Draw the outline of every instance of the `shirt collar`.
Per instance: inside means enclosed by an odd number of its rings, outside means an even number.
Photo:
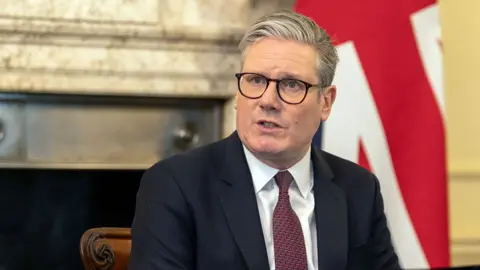
[[[256,193],[263,189],[278,172],[279,170],[269,166],[264,163],[258,159],[243,145],[243,148],[253,181],[255,192]],[[313,180],[311,176],[312,173],[311,168],[311,148],[309,147],[308,151],[302,159],[294,165],[287,170],[292,174],[292,175],[296,184],[300,191],[300,192],[305,199],[311,190],[313,186]]]

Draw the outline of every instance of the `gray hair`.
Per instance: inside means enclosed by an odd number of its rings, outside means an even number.
[[[332,43],[330,37],[325,30],[321,28],[311,19],[293,11],[285,10],[287,11],[278,11],[260,18],[247,30],[239,45],[239,49],[242,57],[242,67],[247,47],[265,37],[270,37],[288,40],[293,40],[313,46],[317,52],[317,70],[321,86],[325,87],[331,85],[334,77],[337,64],[339,60],[336,49]]]

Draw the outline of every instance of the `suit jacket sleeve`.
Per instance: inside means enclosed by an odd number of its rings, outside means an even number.
[[[194,261],[194,242],[192,220],[185,198],[180,188],[173,175],[169,173],[166,169],[154,166],[147,171],[142,178],[139,190],[137,196],[135,215],[132,226],[132,245],[128,270],[155,270],[178,269],[193,269]]]
[[[371,260],[373,265],[371,269],[385,270],[396,269],[401,269],[398,258],[391,240],[391,235],[388,226],[386,216],[384,210],[384,204],[378,179],[373,175],[375,183],[375,197],[372,224],[372,231],[370,247]]]

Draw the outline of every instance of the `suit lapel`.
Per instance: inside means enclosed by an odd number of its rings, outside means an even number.
[[[344,192],[332,182],[333,174],[330,169],[319,150],[312,147],[312,160],[314,171],[315,219],[316,217],[317,236],[318,260],[319,269],[326,270],[337,269],[341,269],[345,268],[347,260],[348,244],[348,227],[347,204]]]
[[[245,158],[240,140],[236,132],[228,138],[221,180],[222,180],[219,192],[219,197],[228,223],[230,227],[236,242],[247,264],[249,269],[268,269],[269,265],[256,199],[251,175]]]

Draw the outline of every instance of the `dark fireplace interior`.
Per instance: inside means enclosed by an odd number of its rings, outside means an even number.
[[[80,170],[36,169],[0,169],[0,206],[2,215],[0,223],[0,270],[22,270],[27,269],[70,270],[83,269],[80,257],[79,246],[82,233],[90,228],[106,226],[113,227],[130,227],[134,215],[135,199],[143,170]]]

